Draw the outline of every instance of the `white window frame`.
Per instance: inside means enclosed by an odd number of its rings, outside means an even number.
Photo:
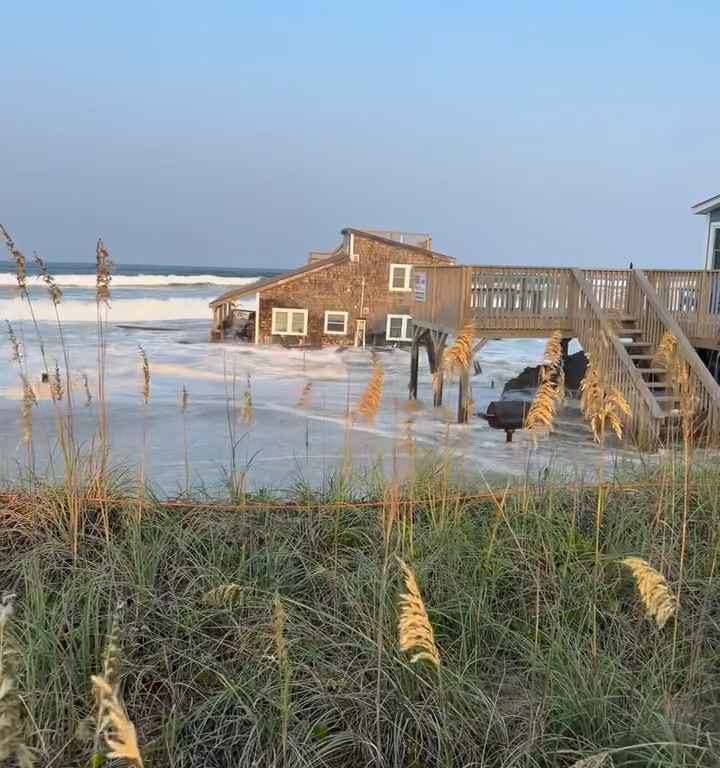
[[[324,333],[327,335],[332,335],[345,336],[348,332],[348,311],[330,310],[326,310],[324,317]],[[344,317],[344,331],[333,331],[328,329],[328,315],[339,315]]]
[[[408,323],[412,321],[412,316],[403,314],[388,314],[386,317],[386,333],[385,335],[386,341],[412,341],[411,337],[407,335]],[[399,318],[402,319],[402,336],[399,337],[391,336],[390,333],[391,320]]]
[[[411,281],[412,277],[412,272],[413,264],[391,263],[389,271],[389,290],[392,292],[410,292],[412,289]],[[393,274],[396,269],[402,269],[405,273],[404,283],[403,287],[397,287],[393,286]]]
[[[272,317],[271,332],[273,335],[292,336],[306,336],[308,328],[308,309],[273,307],[272,310]],[[304,328],[303,332],[298,332],[290,330],[282,331],[277,330],[276,325],[276,314],[280,312],[288,313],[288,328],[292,329],[292,313],[302,313],[304,318]]]
[[[713,251],[714,251],[715,239],[720,236],[720,222],[714,221],[709,222],[708,231],[706,253],[706,269],[710,270],[714,270]]]

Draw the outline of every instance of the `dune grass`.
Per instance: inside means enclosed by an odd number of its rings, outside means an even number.
[[[0,546],[0,588],[17,594],[10,631],[21,658],[14,674],[25,711],[26,740],[40,765],[85,765],[93,752],[94,704],[91,676],[100,674],[117,603],[125,603],[121,628],[112,634],[118,657],[118,692],[149,766],[430,766],[564,766],[606,751],[615,765],[714,766],[720,749],[720,598],[716,569],[720,543],[719,474],[710,470],[695,472],[689,485],[690,524],[683,535],[684,484],[681,468],[666,464],[637,491],[607,488],[600,541],[601,569],[596,589],[596,494],[588,490],[567,491],[550,484],[500,500],[462,503],[450,517],[435,514],[443,502],[435,485],[419,482],[412,495],[367,495],[387,501],[384,508],[349,499],[303,496],[303,509],[214,511],[146,504],[142,519],[118,505],[110,507],[110,536],[106,538],[101,511],[90,508],[74,561],[61,522],[47,518],[52,505],[38,493],[35,525],[5,526]],[[645,616],[646,607],[624,558],[645,559],[674,587],[684,558],[682,602],[663,629]],[[441,665],[405,653],[397,625],[407,587],[407,568],[412,568]]]

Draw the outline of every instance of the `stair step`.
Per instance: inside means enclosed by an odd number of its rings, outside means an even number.
[[[652,360],[654,357],[654,355],[638,354],[629,354],[630,358],[634,360]]]
[[[635,327],[627,328],[623,327],[619,329],[618,335],[621,337],[626,336],[640,336],[643,334],[643,330],[639,327]]]
[[[640,341],[636,341],[624,341],[623,344],[627,347],[638,347],[649,348],[653,346],[650,342]]]
[[[638,369],[642,374],[663,375],[667,374],[667,370],[663,368],[640,368]]]
[[[668,385],[666,382],[658,381],[652,381],[648,382],[645,382],[646,386],[651,389],[666,389]]]
[[[659,402],[677,402],[681,399],[676,395],[659,395],[655,394],[655,399]]]

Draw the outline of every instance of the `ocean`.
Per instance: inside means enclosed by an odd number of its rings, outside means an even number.
[[[456,386],[446,385],[446,407],[433,410],[430,377],[424,359],[421,364],[419,408],[407,410],[408,352],[398,349],[382,353],[385,383],[381,409],[374,423],[347,419],[368,380],[371,363],[370,350],[291,350],[233,342],[209,343],[210,301],[231,286],[246,284],[276,272],[260,268],[222,268],[119,264],[113,276],[106,334],[106,386],[113,461],[118,465],[142,471],[157,493],[177,493],[185,484],[184,444],[187,440],[192,486],[222,495],[231,464],[246,476],[248,488],[271,488],[281,492],[304,482],[319,487],[337,472],[349,442],[354,466],[360,471],[398,472],[406,458],[409,434],[418,455],[449,451],[455,467],[478,483],[552,470],[577,480],[598,468],[598,453],[587,435],[572,426],[533,446],[519,432],[512,444],[477,417],[468,427],[454,424]],[[62,329],[62,341],[53,304],[44,285],[28,265],[31,303],[38,329],[32,324],[29,304],[18,294],[13,264],[0,262],[0,321],[10,323],[19,341],[38,405],[31,409],[36,470],[42,473],[58,472],[56,417],[47,385],[40,382],[43,370],[58,368],[64,378],[65,351],[69,360],[76,437],[86,451],[92,451],[97,422],[97,321],[94,263],[48,264],[64,294],[58,310]],[[0,480],[11,482],[27,469],[28,455],[20,412],[23,390],[9,341],[0,345]],[[471,379],[476,412],[499,397],[505,382],[542,358],[543,341],[534,339],[490,342],[478,355],[483,370]],[[151,375],[149,404],[143,402],[141,347],[148,357]],[[242,419],[249,390],[253,416],[249,423]],[[311,383],[309,402],[302,408],[298,402],[306,384]],[[183,386],[188,392],[188,408],[183,413],[179,403]],[[253,309],[253,295],[240,305]],[[91,399],[85,398],[86,377]]]

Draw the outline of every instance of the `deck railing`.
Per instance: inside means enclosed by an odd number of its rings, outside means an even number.
[[[720,388],[686,336],[682,327],[668,307],[664,304],[650,280],[642,271],[636,270],[632,273],[631,284],[631,302],[638,322],[643,331],[643,339],[651,344],[651,349],[656,350],[665,334],[670,332],[677,341],[677,353],[681,361],[686,365],[689,376],[689,385],[693,408],[697,421],[701,423],[707,435],[715,443],[720,433]],[[701,312],[699,301],[695,299],[693,312]]]
[[[662,303],[688,336],[696,339],[715,340],[720,339],[720,271],[683,271],[647,270],[646,275]]]
[[[576,336],[583,348],[591,354],[593,364],[602,371],[608,383],[618,388],[623,394],[628,402],[631,412],[627,429],[641,446],[654,448],[659,441],[661,423],[665,416],[630,357],[626,348],[618,338],[610,323],[608,315],[601,305],[596,295],[597,285],[591,274],[590,281],[581,270],[572,269],[576,289],[576,299],[572,304],[571,314]],[[614,289],[608,294],[601,294],[615,312],[624,309],[628,291],[626,282],[625,288],[617,293]],[[606,299],[610,295],[612,300]]]
[[[421,323],[445,329],[456,329],[476,317],[482,317],[483,327],[500,332],[518,332],[530,328],[539,331],[558,328],[569,328],[569,294],[571,279],[570,270],[561,268],[456,267],[439,267],[430,270],[425,300],[413,303],[413,316]]]

